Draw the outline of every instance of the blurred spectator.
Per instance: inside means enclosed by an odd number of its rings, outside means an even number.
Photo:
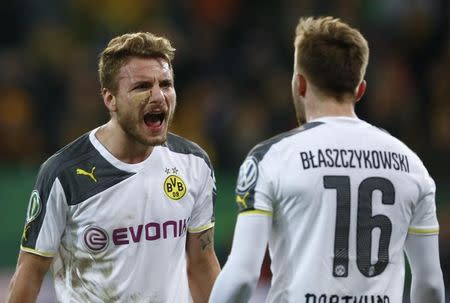
[[[21,60],[22,51],[15,49],[9,49],[0,51],[0,65],[2,68],[0,71],[0,157],[2,164],[11,164],[11,162],[19,164],[32,164],[39,160],[42,152],[42,136],[40,132],[36,127],[37,112],[31,96],[25,88],[26,78],[27,80],[28,67],[25,60]]]
[[[447,43],[435,60],[431,70],[429,81],[429,86],[431,93],[431,97],[430,104],[433,109],[430,116],[431,141],[433,149],[438,153],[440,162],[444,162],[450,153],[450,86],[448,83],[450,76],[450,39],[448,39]]]
[[[103,108],[96,89],[97,81],[92,72],[96,65],[90,58],[97,56],[97,46],[117,32],[143,30],[164,33],[174,40],[179,51],[176,58],[179,102],[179,120],[173,129],[203,144],[213,156],[216,168],[235,168],[243,157],[243,151],[260,139],[281,131],[295,127],[295,117],[291,116],[290,84],[292,63],[289,55],[293,33],[289,31],[301,14],[334,14],[360,26],[369,36],[372,61],[369,70],[368,102],[362,102],[358,110],[367,119],[395,134],[421,153],[426,161],[436,153],[441,154],[448,152],[448,77],[449,63],[448,4],[445,0],[435,1],[418,0],[407,2],[402,0],[362,1],[297,1],[285,0],[281,2],[228,0],[211,3],[203,0],[181,1],[140,0],[124,1],[83,1],[62,2],[48,10],[49,0],[38,4],[26,1],[22,4],[37,11],[31,18],[33,30],[20,32],[21,27],[12,27],[16,39],[9,39],[19,51],[4,62],[8,65],[23,65],[22,77],[10,75],[8,85],[2,78],[2,104],[12,104],[21,108],[22,119],[14,119],[15,127],[34,128],[36,134],[33,145],[40,148],[21,148],[21,154],[2,152],[2,162],[27,158],[38,164],[37,153],[43,158],[91,127],[76,124],[79,118],[89,116],[85,121],[101,121],[105,119]],[[13,7],[9,10],[24,20],[28,13],[19,14]],[[410,123],[427,119],[426,123]],[[19,68],[7,68],[11,72]]]

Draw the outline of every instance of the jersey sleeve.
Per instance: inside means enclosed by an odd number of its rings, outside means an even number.
[[[426,176],[423,185],[422,194],[413,211],[413,215],[408,232],[409,234],[424,235],[439,234],[439,226],[436,213],[435,194],[436,188],[435,183],[431,177],[426,172]]]
[[[196,200],[189,224],[188,231],[191,233],[196,233],[201,232],[210,228],[214,226],[214,208],[216,197],[216,184],[213,167],[208,163],[208,169],[206,169],[206,177],[203,186],[199,186],[200,190],[198,194],[198,198]]]
[[[256,156],[250,155],[244,161],[240,168],[236,188],[236,202],[238,206],[240,214],[249,213],[257,213],[271,215],[273,211],[272,198],[273,186],[269,175],[271,175],[266,163],[261,163]]]
[[[33,190],[30,197],[26,215],[26,219],[21,241],[21,250],[43,256],[50,257],[55,255],[59,247],[61,237],[65,228],[67,206],[66,199],[63,188],[58,178],[53,177],[47,166],[43,165],[39,173]]]

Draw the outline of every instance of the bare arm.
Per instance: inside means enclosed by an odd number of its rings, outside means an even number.
[[[209,229],[198,233],[188,233],[187,243],[186,251],[187,249],[187,270],[190,290],[195,303],[204,303],[208,302],[212,287],[220,270],[220,266],[215,253],[213,244],[214,228]]]
[[[426,236],[420,235],[410,235],[407,236],[405,248],[410,265],[412,274],[411,293],[411,303],[418,303],[424,302],[431,303],[444,303],[445,299],[444,298],[445,292],[441,267],[439,258],[438,235],[430,235]]]
[[[260,274],[261,267],[265,253],[271,228],[272,220],[272,216],[257,214],[240,214],[237,220],[231,252],[227,261],[214,286],[209,303],[225,303],[232,302],[237,303],[248,302],[257,285]]]
[[[19,255],[17,267],[10,283],[8,295],[6,301],[8,303],[22,303],[35,302],[39,293],[43,279],[52,262],[52,258],[45,257],[22,251],[21,251]]]

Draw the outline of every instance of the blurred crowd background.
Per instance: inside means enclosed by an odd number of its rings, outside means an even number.
[[[370,58],[366,79],[368,83],[367,93],[357,107],[359,117],[385,129],[411,147],[423,160],[438,185],[438,209],[441,226],[441,258],[447,287],[450,287],[450,83],[450,6],[448,0],[235,0],[17,0],[4,3],[0,11],[0,201],[5,208],[0,216],[2,249],[0,268],[13,270],[29,193],[39,164],[56,151],[82,134],[107,121],[108,115],[101,100],[97,72],[98,55],[112,37],[126,32],[149,31],[170,38],[177,50],[174,65],[178,105],[172,131],[199,143],[210,155],[216,170],[219,190],[217,208],[216,247],[221,263],[225,261],[230,247],[236,211],[233,201],[233,188],[238,167],[251,147],[270,136],[297,127],[291,99],[294,30],[299,17],[313,15],[330,15],[338,17],[359,29],[369,41]]]

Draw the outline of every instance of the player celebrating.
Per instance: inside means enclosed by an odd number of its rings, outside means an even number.
[[[240,168],[236,191],[240,212],[237,222],[230,256],[213,289],[210,302],[247,302],[256,285],[267,242],[272,260],[272,283],[267,302],[342,303],[368,302],[397,303],[402,302],[405,263],[403,251],[406,251],[412,272],[411,302],[416,303],[444,303],[444,288],[438,249],[438,225],[435,206],[435,185],[419,158],[399,140],[356,117],[354,107],[365,91],[366,83],[363,79],[368,61],[369,50],[367,42],[359,32],[336,18],[301,18],[296,29],[294,69],[292,85],[295,109],[299,122],[306,118],[307,124],[261,143],[252,149]]]
[[[220,269],[213,247],[213,205],[215,197],[215,181],[212,167],[206,153],[195,144],[168,132],[169,125],[174,114],[176,103],[172,62],[175,50],[167,39],[148,33],[131,33],[114,38],[100,55],[99,72],[103,100],[111,115],[110,121],[86,134],[56,153],[42,165],[30,198],[17,268],[11,283],[7,302],[35,302],[45,273],[52,266],[57,302],[192,302],[207,302],[213,283]]]

